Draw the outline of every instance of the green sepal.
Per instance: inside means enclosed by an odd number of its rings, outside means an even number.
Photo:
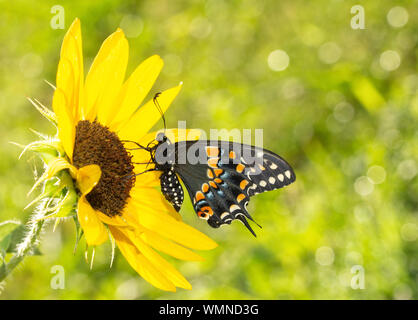
[[[63,192],[64,198],[59,202],[58,209],[50,217],[67,217],[71,216],[75,214],[76,207],[78,199],[78,195],[76,189],[74,188],[72,178],[67,170],[64,170],[59,173],[60,185],[64,187]]]
[[[43,184],[43,188],[41,194],[34,199],[26,208],[39,201],[48,198],[58,200],[58,201],[53,208],[48,208],[48,213],[45,217],[45,219],[52,218],[63,218],[68,217],[74,215],[78,198],[78,195],[73,183],[71,176],[67,170],[61,170],[57,175],[50,179],[46,180]]]
[[[25,209],[29,208],[31,206],[36,203],[45,198],[59,196],[59,195],[63,190],[65,186],[62,184],[59,178],[55,176],[43,182],[42,186],[42,190],[41,194],[40,194],[26,206]]]
[[[59,153],[57,149],[57,146],[47,145],[43,146],[40,146],[36,148],[32,149],[32,151],[33,151],[47,164],[52,160],[58,157],[59,155]]]
[[[53,217],[60,218],[67,217],[71,216],[75,214],[76,205],[77,201],[77,194],[74,189],[68,189],[68,190],[64,198],[60,203],[59,207],[52,215],[47,217]]]
[[[62,148],[58,139],[52,138],[43,140],[35,141],[25,146],[15,143],[14,144],[22,148],[23,150],[18,158],[21,158],[23,154],[27,151],[33,151],[47,164],[52,160],[60,156],[62,152]]]
[[[79,242],[81,239],[83,235],[83,229],[82,229],[78,220],[78,217],[76,215],[72,217],[75,223],[76,231],[76,242],[75,242],[73,254],[75,254],[76,251],[78,246]]]

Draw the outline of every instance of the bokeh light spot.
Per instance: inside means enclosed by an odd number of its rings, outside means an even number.
[[[408,241],[414,241],[418,239],[418,226],[414,223],[405,223],[401,228],[401,236],[403,240]]]
[[[189,28],[190,35],[194,37],[195,38],[201,39],[205,38],[210,35],[210,34],[212,30],[212,26],[208,19],[202,17],[198,17],[194,19],[193,19],[190,25],[190,30]]]
[[[394,291],[394,299],[397,300],[410,300],[412,297],[412,291],[410,287],[406,284],[401,284],[397,286]]]
[[[140,16],[128,14],[123,17],[120,23],[120,27],[128,38],[133,38],[137,37],[142,33],[144,26],[143,20],[139,17]]]
[[[327,266],[333,264],[334,260],[334,252],[332,248],[326,246],[322,246],[316,250],[315,256],[316,260],[317,263],[323,266]]]
[[[282,87],[282,93],[285,99],[289,99],[288,100],[297,98],[304,94],[304,87],[302,83],[296,78],[290,78],[285,81]]]
[[[340,103],[339,103],[335,106],[333,114],[335,119],[340,122],[345,123],[349,122],[353,119],[354,115],[354,109],[352,105],[347,102],[342,102]]]
[[[368,169],[367,176],[374,184],[380,184],[384,182],[386,178],[386,170],[382,167],[377,165],[373,165],[375,166],[372,166]]]
[[[416,175],[418,170],[417,167],[416,163],[413,159],[409,159],[403,161],[398,165],[397,172],[400,177],[405,180],[409,180],[413,179]]]
[[[397,69],[400,66],[401,62],[401,58],[399,54],[396,51],[392,50],[388,50],[383,52],[380,56],[380,60],[379,61],[382,68],[387,71],[393,71]]]
[[[324,44],[319,47],[318,52],[318,56],[321,61],[327,64],[331,64],[335,63],[340,59],[342,52],[341,48],[335,43],[333,42],[328,42]]]
[[[372,193],[374,189],[374,185],[369,178],[365,176],[362,176],[357,178],[354,184],[355,191],[360,195],[362,196],[366,196]]]
[[[398,28],[402,27],[407,24],[409,17],[408,11],[403,7],[399,6],[397,6],[390,9],[387,15],[387,20],[389,24],[393,27]]]
[[[123,282],[117,287],[116,292],[116,297],[119,299],[127,300],[131,300],[136,299],[139,295],[139,291],[138,282],[134,279],[130,279]]]
[[[290,61],[288,54],[285,51],[281,50],[273,50],[269,55],[267,61],[269,66],[271,70],[276,71],[281,71],[285,70],[288,66]]]
[[[371,206],[365,205],[356,205],[354,209],[354,215],[357,221],[361,223],[367,223],[374,215],[373,209]]]

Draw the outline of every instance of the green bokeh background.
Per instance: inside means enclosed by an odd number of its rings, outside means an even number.
[[[85,262],[83,244],[74,255],[75,229],[71,221],[60,225],[54,233],[50,224],[45,231],[41,246],[42,256],[28,257],[4,283],[1,299],[418,299],[418,112],[417,77],[418,1],[304,1],[300,0],[190,1],[9,1],[2,0],[0,6],[0,220],[13,219],[26,220],[31,212],[23,209],[30,200],[26,195],[33,183],[32,169],[38,163],[28,155],[17,161],[20,149],[8,142],[14,141],[26,144],[36,138],[29,128],[54,135],[54,130],[27,101],[25,97],[34,97],[50,107],[53,91],[43,80],[54,82],[61,42],[66,30],[76,16],[81,18],[86,71],[104,38],[120,26],[126,31],[130,45],[129,73],[145,58],[156,53],[164,57],[165,66],[151,94],[184,82],[183,90],[166,115],[169,127],[175,127],[178,120],[186,120],[189,128],[263,128],[264,146],[285,157],[295,167],[297,182],[284,189],[260,195],[252,199],[248,210],[263,227],[255,239],[238,223],[213,231],[204,221],[197,219],[188,199],[181,213],[186,222],[209,235],[219,243],[217,250],[202,252],[205,262],[171,262],[191,281],[194,290],[166,293],[154,288],[137,275],[117,251],[113,267],[109,269],[111,249],[108,243],[97,250],[93,271]],[[366,30],[355,30],[350,27],[351,7],[359,3],[364,6]],[[58,4],[65,8],[65,30],[50,28],[51,7]],[[53,265],[62,265],[65,271],[65,290],[53,290],[50,285]],[[356,289],[351,286],[353,266],[362,266],[365,277],[365,289]],[[275,71],[275,50],[284,50],[291,60],[284,71]],[[410,16],[406,24],[402,14],[387,14],[394,6],[402,6]]]

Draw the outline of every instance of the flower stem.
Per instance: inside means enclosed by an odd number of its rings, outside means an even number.
[[[16,247],[16,251],[10,259],[4,266],[0,268],[0,282],[4,280],[24,259],[27,255],[32,253],[32,252],[38,244],[45,220],[43,219],[45,215],[46,211],[47,203],[46,199],[43,199],[29,220],[26,226],[27,231],[21,241]]]

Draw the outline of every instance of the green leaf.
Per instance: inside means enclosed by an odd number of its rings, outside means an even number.
[[[25,236],[27,231],[24,225],[20,224],[17,228],[12,231],[10,235],[10,240],[8,248],[7,247],[6,253],[12,253],[16,252],[17,248],[17,247],[23,240]],[[36,246],[29,255],[40,255],[42,254],[39,249]]]
[[[6,220],[8,221],[1,222],[0,225],[0,239],[4,238],[5,236],[9,234],[15,229],[21,225],[22,224],[18,221],[12,220]]]
[[[11,234],[7,234],[1,241],[0,239],[0,257],[5,257],[5,256],[10,245],[11,239]]]
[[[10,246],[11,241],[13,232],[20,226],[21,226],[21,223],[17,221],[12,220],[8,220],[1,223],[0,224],[0,254],[3,258],[4,257]]]
[[[5,273],[6,271],[6,261],[5,261],[3,256],[0,255],[0,260],[1,258],[2,264],[0,266],[0,273]]]

